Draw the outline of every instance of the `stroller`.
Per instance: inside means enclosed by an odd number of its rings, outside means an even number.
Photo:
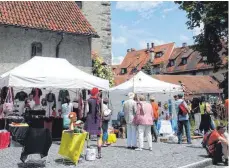
[[[204,136],[202,143],[203,148],[205,148],[208,155],[208,157],[212,158],[212,163],[215,165],[217,165],[217,163],[223,162],[222,156],[223,157],[221,142],[217,141],[213,142],[215,143],[209,144],[208,144],[210,136],[211,136],[212,132],[213,131],[208,131],[210,132],[207,132]],[[228,165],[228,161],[229,160],[225,159],[224,164],[227,165]]]

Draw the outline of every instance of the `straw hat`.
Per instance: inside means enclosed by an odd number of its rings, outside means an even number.
[[[130,92],[128,95],[129,99],[133,99],[135,95],[133,92]]]
[[[150,100],[155,100],[155,97],[154,96],[150,96]]]

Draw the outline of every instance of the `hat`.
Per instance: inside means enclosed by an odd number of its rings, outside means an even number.
[[[151,96],[150,95],[150,100],[155,100],[155,97]]]
[[[91,91],[91,95],[94,96],[99,93],[99,89],[97,88],[93,88]]]
[[[135,95],[133,92],[130,92],[128,95],[129,99],[133,99]]]

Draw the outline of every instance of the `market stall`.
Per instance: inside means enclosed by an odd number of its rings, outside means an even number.
[[[157,102],[168,103],[173,109],[172,104],[174,103],[173,96],[174,95],[176,94],[183,93],[182,87],[179,85],[177,85],[165,82],[155,79],[148,75],[140,71],[133,77],[129,80],[115,87],[109,89],[109,96],[113,112],[112,113],[112,119],[115,120],[117,119],[117,115],[119,111],[120,111],[122,106],[121,103],[122,100],[127,100],[129,96],[127,96],[129,92],[133,92],[139,94],[144,94],[148,98],[152,95],[154,96]]]
[[[2,109],[6,109],[6,106],[10,106],[10,110],[5,113],[4,117],[0,115],[1,121],[5,123],[0,123],[0,125],[8,128],[9,121],[8,120],[9,116],[20,117],[23,113],[24,121],[28,122],[30,126],[37,128],[41,128],[45,127],[49,128],[53,135],[53,138],[61,138],[62,128],[58,125],[62,125],[61,111],[61,107],[66,97],[78,97],[78,100],[82,98],[81,94],[83,89],[89,90],[96,86],[98,89],[105,91],[109,89],[109,81],[102,79],[86,73],[78,69],[66,60],[61,58],[41,57],[33,57],[32,59],[5,73],[0,78],[0,88],[2,89],[1,96],[1,104]],[[30,115],[25,115],[24,111],[27,99],[29,99],[31,94],[34,102],[33,107],[35,107],[26,111]],[[45,109],[41,102],[45,97],[46,101]],[[51,120],[53,124],[49,124]]]

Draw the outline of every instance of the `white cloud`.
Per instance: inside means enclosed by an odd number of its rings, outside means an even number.
[[[118,44],[126,44],[127,43],[127,39],[125,37],[121,36],[117,37],[117,38],[112,36],[112,42]]]
[[[118,56],[114,57],[113,55],[112,60],[112,65],[117,65],[121,64],[125,56]]]
[[[118,1],[116,4],[116,9],[123,10],[128,12],[129,11],[134,11],[138,12],[140,16],[146,19],[147,19],[151,18],[152,14],[153,13],[155,8],[156,8],[164,2],[160,1],[133,1],[135,2],[127,1]]]
[[[176,9],[175,7],[171,8],[167,8],[163,10],[163,13],[168,13]]]
[[[190,38],[186,36],[181,34],[180,37],[180,39],[182,42],[186,42],[190,40]]]
[[[203,31],[204,25],[203,23],[200,23],[200,27],[195,27],[193,30],[193,35],[196,36],[198,35]]]

